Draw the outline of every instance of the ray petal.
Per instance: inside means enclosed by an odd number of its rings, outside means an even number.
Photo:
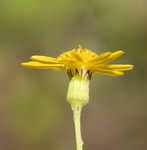
[[[110,69],[114,70],[123,71],[132,70],[134,66],[135,65],[128,65],[116,64],[112,65],[114,64],[110,65],[104,65],[98,66],[99,68],[106,69]]]
[[[86,48],[84,50],[86,51],[84,51],[87,56],[91,56],[93,58],[99,55],[96,54],[96,53]]]
[[[73,52],[72,55],[76,60],[82,62],[83,60],[79,53],[77,52]]]
[[[91,62],[95,63],[99,63],[99,61],[102,61],[108,58],[111,54],[111,52],[106,52],[98,56],[91,60]]]
[[[34,61],[28,61],[30,62],[25,62],[21,63],[22,66],[30,68],[39,69],[49,69],[60,70],[64,70],[64,65],[62,64],[48,64]]]
[[[52,63],[50,64],[54,63],[52,64],[57,64],[58,62],[56,58],[45,56],[41,56],[35,55],[30,58],[32,60],[41,62],[46,63]]]
[[[102,69],[97,69],[97,71],[96,69],[94,73],[102,74],[106,75],[115,76],[119,76],[124,74],[124,72],[112,70]]]
[[[100,64],[111,62],[118,58],[119,57],[124,54],[124,51],[120,50],[118,51],[117,51],[113,53],[108,57],[107,58],[102,60],[97,63]]]

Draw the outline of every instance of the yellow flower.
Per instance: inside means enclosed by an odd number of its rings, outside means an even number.
[[[113,52],[106,52],[99,55],[86,48],[83,48],[80,44],[77,49],[73,49],[63,53],[56,58],[44,56],[41,56],[35,55],[30,58],[32,61],[21,63],[22,66],[27,67],[39,69],[46,69],[61,70],[65,70],[67,73],[70,79],[69,86],[68,85],[67,99],[69,103],[74,105],[78,103],[84,105],[88,103],[89,99],[89,79],[90,81],[92,75],[95,74],[102,74],[106,75],[115,76],[123,75],[124,73],[123,71],[131,70],[133,69],[133,65],[113,64],[109,64],[107,63],[111,62],[121,56],[121,55],[125,53],[121,50],[111,53]]]
[[[81,135],[80,120],[81,111],[83,106],[89,102],[89,82],[93,74],[101,74],[113,76],[123,75],[124,73],[123,71],[131,70],[133,69],[133,65],[113,64],[109,64],[107,63],[111,62],[121,56],[121,55],[125,53],[121,50],[111,53],[113,52],[106,52],[102,54],[99,55],[86,48],[83,49],[83,47],[79,45],[77,49],[73,49],[63,53],[56,58],[49,57],[45,56],[37,56],[37,55],[30,57],[31,61],[27,62],[21,63],[22,66],[27,67],[39,69],[46,69],[61,70],[65,70],[67,73],[70,79],[68,88],[67,97],[68,102],[71,104],[73,112],[74,122],[75,126],[76,144],[77,150],[83,150],[83,143]]]
[[[83,48],[80,44],[77,49],[73,49],[63,53],[56,58],[44,56],[41,56],[35,55],[30,58],[33,61],[25,62],[21,63],[22,66],[27,67],[39,69],[47,69],[60,70],[64,70],[68,73],[69,77],[74,77],[72,76],[78,75],[84,77],[88,76],[90,78],[92,74],[101,74],[113,76],[123,75],[124,73],[123,71],[131,70],[133,69],[133,65],[113,64],[108,64],[108,63],[113,61],[125,53],[121,50],[114,52],[106,52],[99,55],[86,48]]]

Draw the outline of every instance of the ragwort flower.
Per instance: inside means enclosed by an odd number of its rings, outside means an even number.
[[[121,50],[114,52],[106,52],[99,55],[86,48],[84,50],[80,44],[77,49],[73,49],[63,53],[56,58],[44,56],[41,56],[35,55],[30,58],[32,61],[21,63],[22,66],[27,67],[39,69],[46,69],[61,70],[65,70],[71,78],[72,77],[76,75],[83,76],[81,77],[87,76],[90,78],[92,74],[101,74],[113,76],[123,75],[125,73],[122,71],[131,70],[133,69],[133,65],[112,64],[108,64],[108,63],[113,61],[125,53]]]
[[[44,56],[41,56],[35,55],[30,58],[32,61],[21,63],[22,66],[27,67],[39,69],[45,69],[62,70],[66,71],[70,79],[70,82],[68,90],[67,98],[70,103],[80,102],[84,104],[88,103],[89,97],[89,79],[90,81],[92,75],[95,74],[102,74],[112,76],[119,76],[124,74],[124,71],[131,70],[133,69],[133,65],[113,64],[108,64],[116,59],[125,53],[121,50],[114,52],[106,52],[99,55],[86,48],[83,48],[80,44],[77,49],[73,49],[63,53],[56,58]]]
[[[87,104],[89,100],[89,82],[93,74],[102,74],[110,76],[119,76],[124,74],[124,71],[131,70],[133,69],[133,65],[115,64],[108,64],[124,54],[125,53],[121,50],[114,52],[106,52],[99,55],[86,48],[83,48],[80,44],[77,49],[73,49],[63,53],[56,58],[44,56],[41,56],[35,55],[31,57],[31,61],[21,63],[22,66],[31,68],[42,69],[50,69],[57,70],[66,71],[68,75],[70,80],[68,88],[67,97],[68,102],[71,104],[74,114],[74,118],[75,128],[76,138],[77,150],[82,150],[82,146],[83,144],[81,136],[80,125],[80,116],[83,105]]]

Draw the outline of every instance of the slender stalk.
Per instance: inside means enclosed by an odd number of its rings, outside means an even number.
[[[75,130],[76,144],[76,149],[79,150],[83,150],[83,149],[82,146],[83,148],[83,143],[81,133],[81,128],[80,121],[81,115],[82,105],[80,104],[78,105],[74,104],[76,105],[72,105],[73,115]]]

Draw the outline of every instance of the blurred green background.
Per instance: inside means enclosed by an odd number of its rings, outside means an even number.
[[[97,53],[101,53],[105,51],[114,51],[122,49],[127,53],[115,62],[122,63],[135,64],[135,70],[128,72],[123,77],[110,77],[101,75],[93,76],[91,83],[90,94],[90,103],[84,108],[82,116],[82,133],[85,144],[83,149],[90,150],[147,150],[147,71],[146,67],[147,59],[147,4],[146,0],[56,0],[52,1],[34,0],[0,0],[0,62],[0,82],[1,96],[0,105],[0,150],[75,150],[75,141],[71,107],[66,101],[66,96],[68,81],[67,73],[48,70],[39,70],[27,69],[20,66],[20,62],[25,61],[32,55],[45,55],[55,57],[66,50],[77,47],[78,43],[90,49]]]

